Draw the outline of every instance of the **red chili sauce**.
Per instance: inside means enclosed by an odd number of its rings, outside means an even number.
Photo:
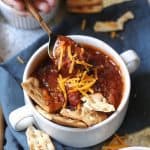
[[[123,92],[123,81],[120,72],[119,66],[114,62],[112,58],[104,53],[100,50],[92,46],[81,44],[81,45],[85,50],[84,55],[85,61],[97,68],[97,76],[98,78],[96,82],[93,86],[94,93],[100,92],[107,99],[109,103],[114,105],[116,109],[117,108],[122,98]],[[48,99],[51,98],[53,99],[54,105],[53,107],[56,107],[56,110],[60,108],[62,105],[64,101],[64,97],[62,92],[58,91],[57,86],[58,85],[57,80],[58,76],[61,72],[62,76],[70,76],[70,74],[66,71],[68,67],[65,67],[61,70],[58,71],[57,67],[53,61],[49,58],[47,58],[35,71],[32,75],[38,79],[39,79],[41,87],[45,92],[48,96],[47,97]],[[68,107],[72,107],[76,106],[80,102],[81,96],[82,95],[78,92],[71,93],[67,92],[67,98],[69,102]],[[88,74],[92,74],[93,72],[93,67],[89,70]],[[77,66],[74,68],[76,69],[79,67]]]

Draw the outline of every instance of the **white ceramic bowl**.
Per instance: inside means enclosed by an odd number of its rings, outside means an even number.
[[[123,96],[120,104],[118,108],[112,115],[102,122],[95,125],[91,127],[83,129],[79,128],[74,128],[62,126],[49,121],[39,114],[34,107],[29,97],[25,91],[24,92],[24,96],[26,105],[12,112],[9,117],[11,123],[13,128],[16,130],[22,130],[24,129],[32,123],[33,123],[39,128],[61,143],[69,146],[76,147],[86,147],[94,145],[99,143],[105,140],[115,133],[116,131],[120,126],[123,120],[127,110],[130,91],[130,80],[129,72],[131,72],[135,71],[139,64],[139,59],[135,52],[131,50],[127,51],[120,56],[120,55],[108,45],[102,41],[98,39],[87,36],[75,35],[71,35],[73,36],[68,36],[77,42],[82,43],[87,43],[103,50],[106,54],[110,55],[119,66],[121,71],[121,73],[124,83],[124,87]],[[33,71],[37,66],[38,63],[42,61],[45,55],[47,55],[47,49],[48,43],[46,43],[36,51],[30,59],[27,65],[26,66],[23,77],[23,81],[26,81]],[[123,59],[127,62],[127,67],[123,60]]]
[[[30,15],[25,16],[21,15],[20,14],[19,16],[20,12],[8,5],[3,2],[3,0],[0,0],[0,10],[2,14],[7,21],[8,23],[17,28],[28,29],[32,29],[40,27],[39,23]],[[52,9],[50,13],[42,13],[42,12],[40,13],[43,18],[44,18],[45,22],[47,22],[48,23],[50,19],[52,19],[55,15],[57,10],[58,4],[58,0],[56,0],[56,4],[54,8]]]

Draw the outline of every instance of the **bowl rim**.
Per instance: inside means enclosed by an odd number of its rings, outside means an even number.
[[[121,102],[118,107],[116,111],[111,114],[113,115],[111,115],[103,121],[94,125],[90,127],[84,128],[76,128],[65,126],[60,125],[49,120],[42,116],[35,108],[27,94],[23,89],[24,95],[24,97],[27,101],[32,107],[32,109],[36,115],[42,119],[44,121],[45,121],[53,127],[59,129],[61,129],[65,131],[78,132],[82,132],[88,131],[104,126],[110,122],[119,115],[119,114],[127,104],[128,104],[130,91],[131,87],[131,83],[129,73],[125,64],[119,55],[113,48],[103,41],[94,37],[85,35],[67,35],[68,37],[73,38],[88,38],[90,40],[95,40],[100,43],[104,46],[110,49],[113,54],[114,55],[116,56],[120,64],[117,65],[121,65],[121,69],[125,75],[123,75],[126,79],[126,89],[124,93],[124,97],[122,98]],[[28,62],[25,68],[23,75],[23,80],[24,82],[27,78],[27,75],[28,69],[30,66],[34,61],[34,60],[39,53],[48,46],[48,43],[46,43],[43,45],[35,52],[33,54],[28,61]],[[105,49],[104,50],[105,52]],[[111,55],[112,57],[112,54]]]

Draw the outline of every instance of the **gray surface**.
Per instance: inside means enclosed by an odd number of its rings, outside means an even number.
[[[27,47],[44,34],[45,34],[43,30],[39,29],[32,30],[28,30],[16,29],[16,28],[9,25],[0,14],[0,58],[1,56],[3,60],[5,60],[11,57],[17,53],[18,52]]]

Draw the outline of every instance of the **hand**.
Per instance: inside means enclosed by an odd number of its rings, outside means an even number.
[[[57,0],[30,0],[33,1],[33,4],[35,7],[36,8],[40,11],[45,12],[45,13],[50,12],[50,11],[55,5],[55,1]],[[25,0],[4,0],[4,2],[13,7],[17,10],[24,12],[25,12],[25,5],[23,1]]]

